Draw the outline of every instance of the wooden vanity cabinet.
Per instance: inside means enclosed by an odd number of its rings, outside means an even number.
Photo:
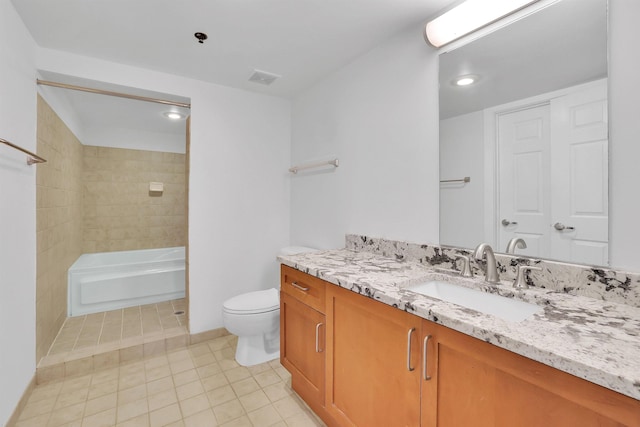
[[[421,319],[397,309],[336,286],[327,286],[327,379],[326,408],[338,426],[372,426],[417,427],[420,422],[420,382],[419,369],[420,357],[419,340]]]
[[[284,265],[281,269],[280,327],[281,331],[280,350],[280,363],[292,374],[292,387],[314,411],[320,417],[327,420],[324,407],[325,389],[325,344],[326,324],[324,311],[325,303],[325,282]]]
[[[429,321],[422,320],[423,337],[430,336],[426,350],[428,380],[422,380],[421,427],[453,427],[466,426],[487,427],[540,427],[640,426],[640,402],[569,374]]]
[[[634,399],[459,332],[283,266],[281,302],[281,362],[292,374],[292,387],[329,426],[390,427],[574,427],[640,427],[640,401]],[[309,288],[304,292],[295,286]]]

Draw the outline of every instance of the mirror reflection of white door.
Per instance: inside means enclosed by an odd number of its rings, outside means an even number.
[[[547,104],[498,115],[497,130],[499,187],[497,223],[499,251],[504,251],[510,238],[520,237],[527,243],[527,249],[519,249],[515,252],[531,256],[558,259],[570,262],[604,265],[608,265],[608,136],[606,80],[584,86],[578,91],[551,99]]]
[[[517,253],[537,257],[548,257],[550,241],[549,224],[551,220],[550,211],[550,141],[549,104],[498,115],[498,126],[497,139],[499,158],[498,182],[500,183],[498,197],[499,212],[497,228],[498,232],[498,252],[505,252],[509,239],[517,237],[522,238],[527,244],[527,249],[517,249]]]
[[[551,163],[552,179],[555,191],[552,191],[553,223],[551,235],[551,258],[597,265],[608,265],[608,139],[607,94],[606,81],[599,81],[578,92],[556,98],[551,101],[551,130],[552,140]]]

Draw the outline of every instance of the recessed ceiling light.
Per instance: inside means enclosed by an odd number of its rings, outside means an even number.
[[[474,75],[464,75],[456,77],[453,81],[453,84],[457,86],[467,86],[472,84],[476,82],[479,78],[478,76]]]
[[[170,111],[162,113],[166,118],[173,120],[179,120],[185,118],[185,115],[181,113],[174,111]]]

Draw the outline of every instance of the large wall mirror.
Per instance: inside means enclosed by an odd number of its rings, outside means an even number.
[[[497,252],[506,252],[511,241],[511,251],[521,255],[594,265],[609,265],[607,54],[607,0],[561,0],[492,33],[440,56],[440,244],[473,249],[479,242],[489,242]],[[472,84],[458,85],[457,78],[469,76],[475,80]]]

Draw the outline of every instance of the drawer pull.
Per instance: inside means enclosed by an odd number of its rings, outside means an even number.
[[[427,381],[431,379],[427,372],[427,368],[428,346],[428,342],[431,337],[431,335],[427,335],[424,339],[423,344],[423,377],[425,381]]]
[[[322,325],[323,327],[323,323],[318,323],[316,326],[316,334],[315,349],[318,354],[324,350],[320,349],[319,342],[319,330]]]
[[[292,282],[291,285],[297,289],[302,291],[304,292],[308,292],[310,288],[308,287],[304,287],[297,284],[297,282]]]
[[[412,335],[415,330],[415,328],[411,328],[408,332],[407,337],[407,367],[408,371],[413,371],[414,369],[411,365],[411,341]]]

